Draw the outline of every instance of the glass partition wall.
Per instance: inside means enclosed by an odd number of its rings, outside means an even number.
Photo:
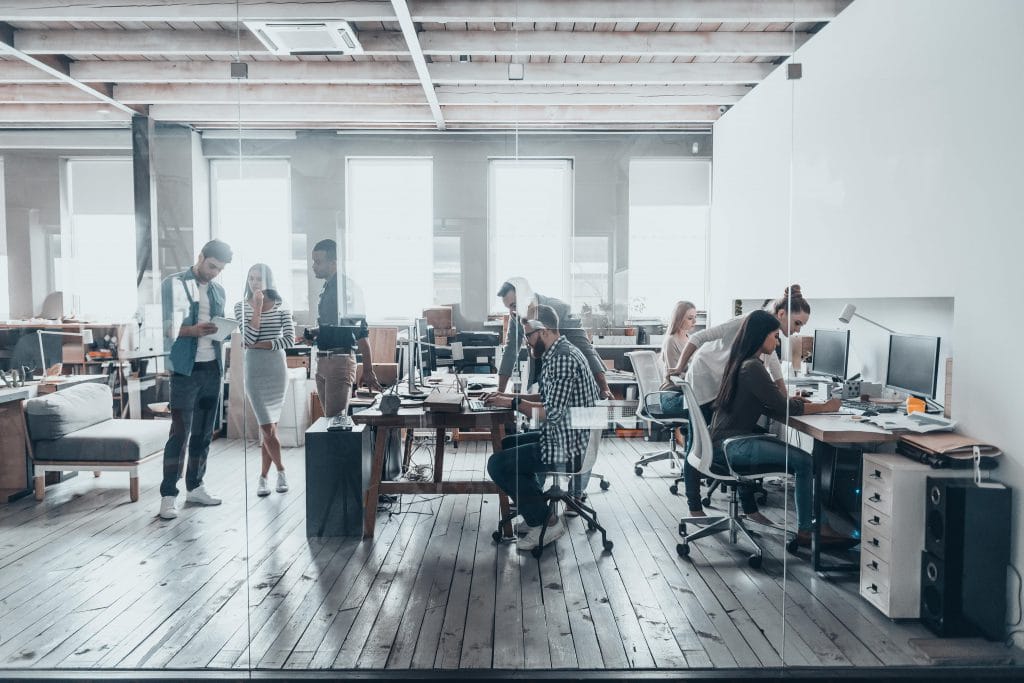
[[[953,418],[959,435],[1004,451],[978,479],[1016,485],[1016,375],[994,359],[1014,358],[1017,214],[1020,96],[1001,87],[1019,56],[1015,3],[950,3],[941,17],[915,6],[856,0],[822,29],[793,2],[780,57],[735,56],[734,61],[780,62],[704,130],[626,130],[618,123],[567,126],[539,111],[530,74],[574,65],[533,61],[518,48],[523,32],[688,34],[685,24],[546,28],[518,20],[484,26],[511,54],[431,55],[427,67],[523,65],[526,90],[489,83],[485,115],[462,88],[434,82],[446,130],[440,130],[409,55],[266,56],[246,23],[249,3],[238,3],[236,21],[196,24],[232,39],[213,61],[236,78],[212,92],[193,92],[188,122],[157,106],[131,130],[56,131],[44,146],[0,134],[0,318],[9,319],[1,363],[62,376],[31,384],[32,394],[62,396],[81,381],[106,394],[83,399],[129,422],[148,423],[156,456],[140,464],[136,486],[123,470],[43,472],[37,501],[33,470],[2,469],[0,669],[193,670],[297,676],[358,670],[591,671],[820,670],[824,677],[859,668],[949,666],[954,649],[968,666],[1017,661],[1019,636],[1014,511],[986,486],[985,517],[960,538],[982,565],[938,553],[925,521],[945,512],[932,501],[973,478],[973,468],[933,467],[885,422]],[[528,444],[544,413],[474,411],[491,392],[549,393],[556,340],[572,345],[601,415],[575,426],[601,432],[590,477],[560,483],[573,499],[594,510],[606,536],[562,505],[554,518],[524,502],[523,461],[503,467],[491,455]],[[267,91],[292,86],[260,67],[302,62],[328,82],[288,90],[294,106],[274,104]],[[351,84],[326,68],[371,64],[406,77],[401,83]],[[936,73],[933,60],[955,39],[974,51]],[[224,343],[199,346],[199,321],[220,316]],[[619,86],[580,86],[590,102],[635,96]],[[191,405],[190,446],[172,436],[176,409]],[[963,82],[997,100],[978,129],[976,107]],[[180,337],[201,369],[183,379],[174,343]],[[357,25],[370,40],[402,30],[399,20]],[[416,33],[480,33],[482,27],[428,22]],[[9,403],[0,403],[4,453],[26,433],[11,431]],[[688,58],[607,66],[670,68],[712,64]],[[724,34],[777,36],[779,25],[753,22]],[[551,519],[553,541],[535,555],[529,534]],[[30,416],[31,463],[44,462]],[[736,532],[700,535],[719,517]],[[735,489],[729,468],[749,479]]]

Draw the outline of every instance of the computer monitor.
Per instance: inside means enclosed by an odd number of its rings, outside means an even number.
[[[829,376],[845,379],[847,374],[849,343],[850,334],[849,330],[815,330],[811,369],[811,374]]]
[[[888,359],[885,383],[886,387],[903,391],[919,397],[931,399],[935,396],[938,372],[940,345],[941,341],[940,337],[899,334],[891,334],[889,340]]]

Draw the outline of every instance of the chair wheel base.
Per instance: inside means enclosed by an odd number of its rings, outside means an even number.
[[[798,547],[799,547],[796,537],[787,542],[786,546],[786,550],[793,555],[797,555]]]
[[[762,556],[757,554],[751,555],[748,559],[748,567],[755,569],[760,569],[762,565]]]
[[[689,543],[681,543],[676,545],[677,554],[681,557],[689,557],[690,553]]]
[[[679,491],[678,486],[674,484],[669,487],[669,489],[670,493],[674,495],[678,495]]]
[[[539,559],[542,555],[543,551],[543,547],[539,546],[531,549],[531,553],[533,557]]]
[[[613,547],[613,542],[609,540],[604,540],[603,545],[604,551],[609,553],[612,551]]]
[[[702,505],[706,507],[711,507],[711,500],[709,496],[707,496],[701,499],[701,501]]]
[[[588,531],[594,531],[598,528],[597,527],[596,523],[588,521],[587,526]]]
[[[607,491],[610,487],[610,483],[606,480],[601,480],[600,485],[601,490],[603,490]]]
[[[502,542],[503,536],[501,532],[500,531],[496,531],[492,533],[492,539],[493,539],[495,543],[499,543],[500,544]]]
[[[678,526],[678,534],[681,536],[685,536],[687,533],[687,526],[685,522],[680,522]]]
[[[636,476],[642,476],[643,474],[643,468],[637,465],[634,469]]]

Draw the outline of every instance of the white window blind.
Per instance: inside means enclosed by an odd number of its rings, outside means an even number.
[[[228,244],[234,253],[232,263],[225,268],[219,278],[226,291],[226,311],[229,316],[235,303],[243,298],[248,269],[257,262],[270,266],[278,290],[288,308],[294,308],[294,279],[292,275],[292,242],[290,165],[286,160],[226,159],[211,161],[212,206],[212,235]]]
[[[568,159],[493,159],[489,163],[488,194],[489,256],[487,301],[492,312],[505,312],[500,300],[495,296],[502,282],[513,276],[525,277],[535,292],[564,299],[569,294],[569,275],[570,241],[573,223],[573,192],[572,161]]]
[[[346,237],[343,255],[339,253],[339,263],[345,263],[345,272],[363,292],[367,317],[372,320],[398,319],[407,320],[421,316],[422,309],[432,306],[434,296],[433,185],[433,162],[430,158],[388,157],[354,158],[346,160]]]
[[[705,160],[659,158],[655,159],[631,159],[629,170],[629,265],[626,315],[631,319],[668,319],[676,300],[685,299],[694,302],[698,309],[704,309],[706,301],[706,251],[710,196],[710,162]]]
[[[61,259],[62,276],[57,281],[64,292],[65,308],[70,308],[84,320],[108,322],[128,321],[138,308],[136,247],[132,165],[130,159],[112,158],[108,159],[69,159],[66,168],[67,219],[62,230],[63,253],[70,254],[70,258]]]

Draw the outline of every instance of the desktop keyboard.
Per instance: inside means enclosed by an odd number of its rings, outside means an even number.
[[[351,431],[354,427],[354,423],[351,417],[347,415],[340,415],[329,418],[327,429],[329,431]]]
[[[897,412],[897,406],[888,404],[880,404],[857,400],[842,400],[842,406],[846,408],[850,408],[863,411],[873,411],[877,413],[893,413]]]

